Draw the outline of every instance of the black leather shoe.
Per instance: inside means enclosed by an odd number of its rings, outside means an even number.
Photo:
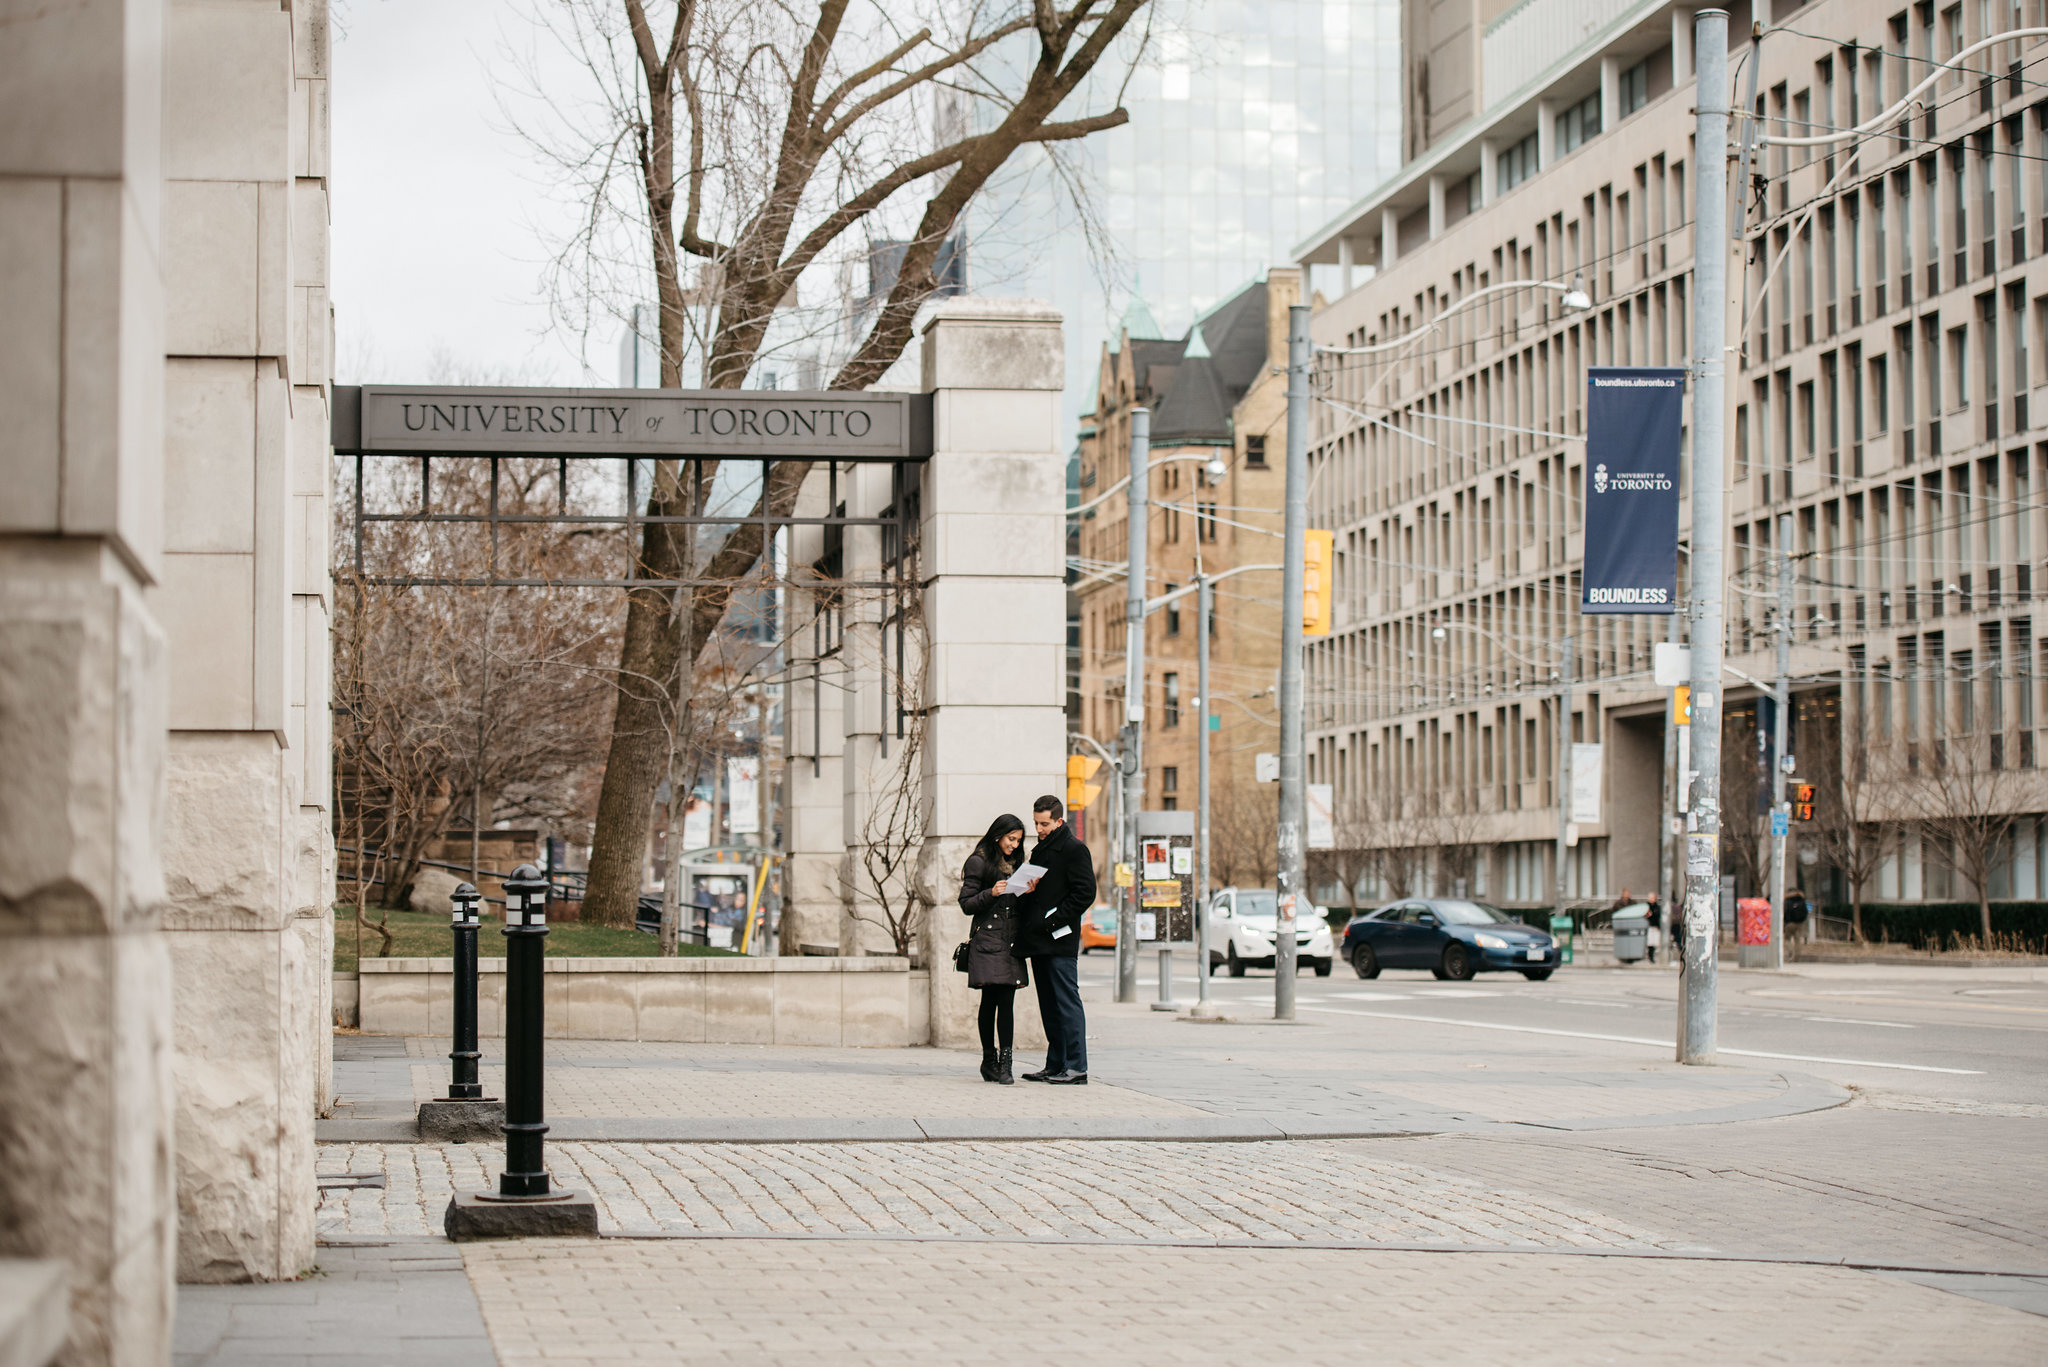
[[[1055,1076],[1054,1072],[1049,1068],[1034,1072],[1021,1074],[1023,1081],[1044,1082]]]
[[[1044,1079],[1048,1084],[1063,1085],[1086,1085],[1088,1081],[1088,1075],[1084,1072],[1069,1071],[1049,1076]]]

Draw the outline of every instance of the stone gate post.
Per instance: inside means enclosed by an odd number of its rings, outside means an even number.
[[[960,869],[974,842],[1001,812],[1015,813],[1029,825],[1035,797],[1064,790],[1065,506],[1066,435],[1059,424],[1064,364],[1060,313],[1042,302],[962,298],[946,301],[930,316],[923,333],[923,387],[934,395],[934,446],[921,489],[920,559],[928,649],[923,777],[927,811],[917,881],[931,908],[924,929],[924,960],[930,967],[932,1045],[957,1046],[976,1043],[976,996],[950,962],[969,925],[956,904]],[[1042,1046],[1043,1038],[1028,991],[1019,1001],[1019,1048]]]

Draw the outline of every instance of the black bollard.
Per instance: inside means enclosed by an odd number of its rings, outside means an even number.
[[[506,1072],[504,1123],[506,1162],[495,1193],[457,1193],[443,1221],[447,1234],[456,1240],[542,1235],[597,1235],[596,1205],[587,1193],[552,1189],[544,1158],[545,1115],[544,1104],[544,949],[549,884],[533,865],[520,865],[505,882],[506,920],[505,1058]]]
[[[478,1072],[478,947],[480,895],[473,885],[464,881],[452,892],[453,978],[453,1032],[448,1100],[469,1101],[484,1098]]]
[[[505,1117],[506,1167],[499,1181],[499,1195],[506,1197],[545,1197],[550,1190],[543,1154],[546,1125],[544,1119],[544,948],[549,885],[533,865],[520,865],[504,883],[506,906],[506,998],[505,1003],[506,1057]]]
[[[479,936],[481,896],[471,883],[463,882],[451,893],[453,953],[451,1074],[447,1097],[421,1103],[415,1124],[421,1139],[443,1142],[463,1142],[494,1139],[502,1132],[504,1113],[502,1103],[485,1097],[479,1078],[478,1017]]]

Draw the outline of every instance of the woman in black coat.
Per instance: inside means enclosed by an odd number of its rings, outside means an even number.
[[[1014,1038],[1014,1001],[1017,988],[1029,984],[1025,962],[1017,952],[1017,898],[1005,891],[1004,883],[1020,864],[1024,825],[1015,815],[1005,814],[996,819],[965,862],[959,905],[973,919],[968,944],[969,987],[982,991],[978,1022],[983,1054],[981,1073],[983,1080],[1012,1086],[1012,1050]]]

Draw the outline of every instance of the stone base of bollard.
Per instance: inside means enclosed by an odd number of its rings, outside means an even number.
[[[417,1126],[420,1139],[431,1142],[455,1142],[492,1141],[501,1138],[505,1118],[503,1101],[496,1099],[461,1100],[437,1099],[421,1103],[418,1110]]]
[[[505,1198],[486,1193],[456,1193],[444,1215],[444,1233],[455,1242],[531,1237],[598,1237],[600,1233],[595,1203],[589,1193],[566,1189],[541,1198]]]

